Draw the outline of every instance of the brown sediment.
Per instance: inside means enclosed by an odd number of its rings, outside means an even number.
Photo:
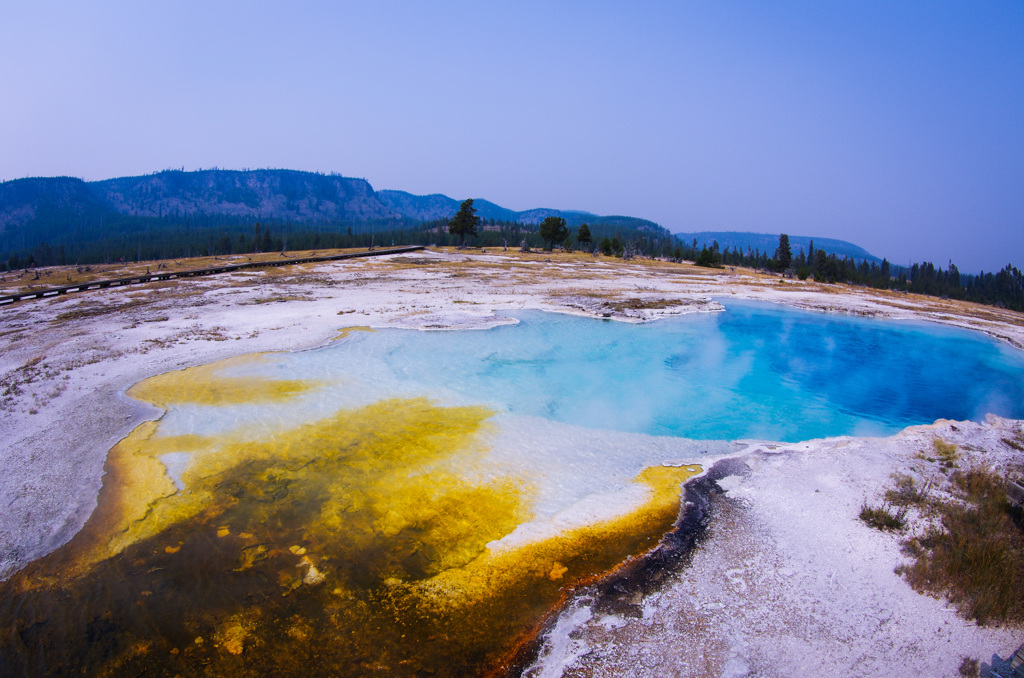
[[[158,423],[145,423],[111,450],[97,509],[77,538],[0,586],[0,654],[10,658],[12,672],[101,675],[143,672],[224,675],[331,675],[398,674],[473,675],[497,669],[567,592],[656,545],[679,513],[679,484],[701,468],[651,467],[635,477],[645,499],[613,519],[583,525],[502,551],[486,547],[531,519],[532,489],[528,478],[484,474],[485,480],[469,482],[484,452],[480,437],[492,413],[481,407],[441,407],[423,399],[391,399],[257,438],[249,431],[208,436],[160,436]],[[159,402],[204,402],[222,378],[216,365],[141,384],[133,393],[153,395]],[[188,451],[192,458],[182,475],[185,491],[175,489],[158,457],[170,451]],[[293,391],[263,382],[254,397],[288,399]]]

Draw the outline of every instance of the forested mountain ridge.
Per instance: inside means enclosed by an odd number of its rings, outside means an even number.
[[[69,177],[19,179],[0,183],[0,252],[7,254],[30,250],[41,243],[69,244],[113,236],[124,232],[173,230],[182,225],[203,224],[219,220],[233,224],[264,221],[308,223],[346,223],[376,220],[401,220],[402,216],[378,199],[369,183],[361,179],[286,170],[260,170],[250,171],[206,170],[197,172],[165,171],[150,175],[89,182]]]
[[[122,249],[126,241],[178,238],[182,232],[208,231],[235,238],[258,222],[284,233],[306,230],[367,233],[416,229],[419,224],[448,219],[458,211],[460,201],[441,194],[417,196],[402,191],[376,190],[364,179],[292,170],[211,170],[191,171],[168,170],[148,175],[89,182],[69,177],[19,179],[0,183],[0,259],[6,261],[12,254],[23,258],[44,246],[52,249],[105,241],[104,251],[115,254],[110,243],[121,243],[113,249]],[[615,228],[644,230],[650,236],[669,237],[668,231],[653,222],[630,217],[602,217],[585,212],[538,209],[517,212],[484,200],[474,200],[479,215],[484,221],[536,225],[548,216],[562,216],[571,227],[585,222]]]
[[[62,213],[70,217],[86,217],[99,214],[110,209],[94,193],[85,182],[80,179],[69,177],[55,177],[53,178],[33,178],[17,180],[0,183],[0,233],[33,221]]]
[[[167,171],[147,176],[118,178],[88,183],[89,188],[119,213],[140,216],[162,217],[171,214],[213,214],[294,221],[386,219],[399,216],[379,199],[368,182],[362,179],[288,170],[255,170],[251,171],[204,170],[195,172]]]
[[[601,216],[586,211],[539,208],[521,211],[515,211],[500,206],[486,200],[474,199],[474,207],[479,218],[486,220],[533,225],[540,224],[546,217],[553,216],[564,218],[568,227],[577,227],[583,223],[643,230],[667,235],[667,231],[655,222],[634,217],[612,215],[608,216]],[[461,202],[441,194],[418,196],[403,191],[389,190],[381,190],[376,193],[389,206],[404,217],[428,221],[451,218],[458,210]]]
[[[407,217],[424,221],[432,221],[451,218],[459,209],[460,201],[441,194],[434,194],[419,196],[404,191],[392,190],[377,190],[378,197],[394,211]],[[486,200],[474,199],[474,206],[480,218],[512,222],[516,220],[517,213],[510,209],[504,208]]]

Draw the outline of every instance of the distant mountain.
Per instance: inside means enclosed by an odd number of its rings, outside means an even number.
[[[441,194],[432,194],[424,196],[417,196],[403,191],[391,190],[382,190],[377,192],[377,197],[395,213],[406,214],[412,218],[424,221],[431,221],[447,217],[457,212],[460,204],[457,200]]]
[[[71,244],[144,232],[173,230],[201,225],[212,226],[214,222],[237,224],[271,221],[313,224],[401,220],[401,216],[379,200],[369,183],[361,179],[286,170],[229,171],[225,170],[208,170],[192,172],[166,171],[147,176],[119,178],[93,182],[68,177],[19,179],[0,183],[0,255],[33,249],[40,243]]]
[[[167,171],[147,176],[119,178],[87,183],[88,189],[118,213],[139,216],[160,217],[171,214],[214,214],[302,222],[322,220],[362,220],[391,218],[397,215],[379,199],[368,182],[362,179],[288,170],[261,170],[249,171],[204,170],[195,172]]]
[[[751,249],[767,252],[771,256],[779,245],[779,234],[765,234],[727,231],[725,232],[682,232],[673,234],[684,243],[691,244],[695,238],[699,248],[717,241],[721,250],[739,248],[744,252]],[[839,257],[848,257],[852,259],[880,263],[881,259],[854,244],[842,240],[818,237],[787,235],[794,255],[802,248],[806,254],[812,240],[816,249],[822,249]]]
[[[451,218],[458,210],[461,201],[439,194],[420,196],[397,190],[375,191],[365,179],[290,170],[263,170],[241,171],[213,169],[188,172],[169,170],[149,175],[89,182],[69,177],[19,179],[0,183],[0,258],[30,251],[45,243],[55,247],[102,240],[138,240],[142,234],[167,234],[193,229],[250,228],[256,223],[286,225],[289,231],[304,225],[318,229],[356,227],[362,232],[391,231],[413,228],[419,223]],[[617,216],[603,217],[586,212],[537,209],[517,212],[481,199],[473,203],[483,220],[536,224],[551,215],[564,217],[571,228],[587,221],[592,225],[643,231],[663,238],[670,234],[656,223],[641,219]]]
[[[451,218],[459,209],[462,202],[439,193],[420,196],[397,190],[381,190],[376,193],[381,201],[397,213],[407,217],[424,221],[431,221]],[[517,221],[517,213],[511,210],[482,199],[474,199],[474,206],[480,218],[504,221]]]
[[[518,212],[505,208],[483,199],[474,199],[474,206],[480,218],[534,225],[540,223],[549,216],[559,216],[565,219],[568,227],[576,227],[583,223],[613,228],[617,226],[623,228],[645,230],[660,234],[667,232],[664,228],[652,221],[626,216],[601,216],[585,211],[538,208]],[[382,190],[377,192],[378,197],[394,211],[406,217],[427,221],[451,218],[458,210],[462,202],[440,194],[417,196],[403,191],[389,190]]]

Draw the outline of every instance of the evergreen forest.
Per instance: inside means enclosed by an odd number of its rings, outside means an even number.
[[[807,254],[802,249],[794,256],[784,233],[774,254],[753,249],[744,252],[737,248],[721,250],[716,243],[698,248],[695,240],[688,246],[682,246],[674,253],[674,257],[692,259],[697,265],[715,268],[726,266],[753,268],[757,270],[829,283],[839,283],[927,295],[936,297],[975,302],[1024,312],[1024,276],[1016,266],[1008,264],[998,272],[961,273],[951,261],[945,270],[928,262],[916,263],[908,267],[894,265],[884,259],[879,263],[838,256],[823,249],[815,249],[812,240]]]

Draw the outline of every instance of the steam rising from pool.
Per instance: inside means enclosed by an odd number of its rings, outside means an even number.
[[[829,436],[893,434],[909,425],[931,423],[937,419],[979,419],[989,412],[1014,419],[1024,417],[1024,354],[979,334],[938,326],[802,312],[761,303],[729,301],[725,313],[690,315],[638,325],[538,312],[516,313],[517,324],[482,331],[440,332],[389,330],[350,333],[344,340],[315,351],[269,356],[266,363],[238,370],[236,374],[322,380],[324,386],[289,405],[225,407],[216,418],[185,408],[166,417],[166,431],[234,427],[238,421],[274,425],[302,415],[322,416],[340,407],[366,404],[385,397],[432,397],[448,404],[483,404],[502,414],[542,418],[584,428],[708,440],[765,439],[791,442]]]

